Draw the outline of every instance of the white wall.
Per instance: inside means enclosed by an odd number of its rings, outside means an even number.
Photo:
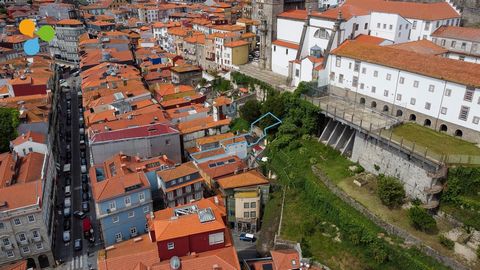
[[[394,42],[395,43],[401,43],[409,41],[409,36],[411,28],[410,22],[402,17],[396,14],[383,13],[375,12],[371,12],[370,29],[370,35],[386,39]]]
[[[293,60],[296,58],[297,50],[276,45],[272,45],[272,71],[276,73],[280,74],[284,76],[288,76],[288,67],[289,61]]]
[[[301,36],[304,23],[304,21],[292,20],[287,19],[283,18],[278,18],[277,21],[277,39],[291,42],[295,43],[299,43],[300,41]]]
[[[48,153],[47,152],[47,145],[45,144],[35,142],[31,141],[27,141],[19,145],[15,146],[13,150],[20,156],[23,157],[27,155],[28,153],[33,152],[44,154]],[[30,148],[32,149],[30,152]]]

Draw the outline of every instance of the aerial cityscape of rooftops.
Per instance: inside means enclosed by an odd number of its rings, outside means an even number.
[[[29,0],[0,0],[0,270],[54,269],[67,270],[372,270],[396,269],[405,270],[480,269],[480,1],[469,0]]]

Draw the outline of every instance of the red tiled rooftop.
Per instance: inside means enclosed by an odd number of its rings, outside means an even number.
[[[297,50],[299,49],[299,45],[295,43],[290,42],[281,40],[275,40],[271,43],[274,45],[275,45],[279,46],[293,49]]]

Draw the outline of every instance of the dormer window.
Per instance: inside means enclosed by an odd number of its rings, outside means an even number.
[[[310,55],[314,57],[319,58],[322,56],[322,51],[320,47],[316,45],[314,46],[310,49]]]

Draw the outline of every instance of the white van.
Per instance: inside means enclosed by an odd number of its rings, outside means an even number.
[[[82,174],[86,174],[87,173],[87,169],[86,165],[81,165],[81,172]]]
[[[70,208],[71,206],[71,198],[68,197],[64,199],[64,208]]]
[[[70,197],[71,195],[71,189],[70,185],[66,185],[68,186],[65,186],[65,195],[66,197]]]

